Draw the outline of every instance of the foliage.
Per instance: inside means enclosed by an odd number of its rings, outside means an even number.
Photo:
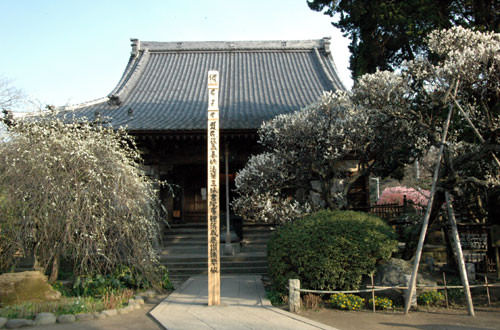
[[[278,223],[290,221],[312,211],[325,208],[334,209],[344,209],[349,207],[348,193],[351,187],[359,178],[370,173],[384,174],[392,172],[387,163],[389,159],[398,164],[413,161],[414,154],[399,153],[390,158],[382,156],[388,149],[404,150],[406,146],[400,143],[400,134],[410,135],[409,126],[401,127],[397,123],[387,126],[382,118],[370,118],[370,110],[353,104],[350,95],[344,92],[324,93],[319,101],[306,108],[291,114],[281,115],[263,124],[259,131],[259,142],[265,149],[264,153],[251,157],[246,166],[237,174],[236,183],[238,197],[233,204],[235,211],[247,220],[272,222]],[[384,140],[378,136],[375,129],[385,132]],[[377,163],[372,162],[377,156]]]
[[[272,288],[271,288],[266,291],[266,296],[270,301],[273,306],[281,306],[285,304],[287,303],[285,301],[289,298],[281,292]]]
[[[265,149],[264,153],[251,157],[246,166],[236,176],[236,186],[239,196],[234,203],[235,211],[248,220],[274,222],[287,222],[311,211],[327,206],[333,209],[341,208],[347,204],[346,196],[349,185],[356,180],[358,176],[347,177],[351,173],[340,163],[353,153],[354,143],[364,128],[366,117],[364,113],[358,112],[350,106],[347,94],[340,92],[336,93],[325,93],[318,102],[304,109],[291,114],[281,115],[262,125],[259,131],[259,142]],[[320,181],[320,200],[315,200],[310,193],[313,181]],[[345,131],[345,122],[349,123],[350,129]]]
[[[474,32],[458,27],[451,29],[431,32],[428,41],[429,50],[440,59],[433,63],[427,56],[405,63],[399,72],[379,72],[361,77],[353,91],[353,103],[362,104],[386,116],[386,120],[410,127],[409,135],[404,137],[407,148],[401,152],[420,155],[422,150],[429,150],[431,146],[439,147],[442,129],[446,115],[451,107],[455,112],[447,140],[439,184],[439,188],[451,190],[456,200],[462,200],[461,207],[466,208],[471,218],[478,222],[484,222],[488,213],[500,197],[500,180],[497,161],[500,149],[500,136],[496,133],[500,128],[500,90],[497,85],[500,80],[500,34]],[[474,133],[471,125],[465,120],[468,116],[479,134]],[[442,194],[437,194],[436,203],[442,203]],[[393,151],[389,149],[384,156],[390,158]]]
[[[401,180],[405,166],[423,158],[430,149],[439,149],[443,126],[449,109],[454,109],[453,120],[449,130],[435,203],[440,206],[444,198],[443,191],[447,189],[474,222],[485,222],[488,214],[497,214],[496,206],[500,201],[500,177],[498,173],[500,161],[500,87],[500,34],[475,32],[458,27],[445,30],[438,30],[431,33],[426,41],[431,55],[422,56],[402,64],[397,72],[381,71],[361,76],[351,92],[325,93],[317,103],[291,114],[279,116],[263,125],[259,131],[259,140],[266,152],[252,158],[244,169],[237,174],[236,186],[240,196],[235,202],[235,210],[243,216],[248,213],[248,219],[281,222],[292,220],[302,214],[322,208],[340,209],[348,207],[347,193],[349,186],[360,176],[371,174],[380,177],[390,176]],[[357,173],[351,173],[339,164],[352,159],[352,167],[358,167]]]
[[[495,0],[444,0],[438,1],[430,0],[383,1],[309,0],[308,4],[311,9],[324,12],[324,14],[334,17],[333,25],[338,28],[352,40],[349,47],[351,53],[350,68],[353,78],[358,78],[367,73],[373,73],[377,70],[392,70],[398,67],[406,60],[413,60],[419,55],[425,54],[429,51],[426,42],[426,36],[435,29],[449,28],[456,25],[472,28],[482,31],[493,31],[500,32],[499,3]]]
[[[393,302],[390,298],[384,297],[380,297],[376,296],[375,299],[375,305],[376,309],[385,310],[393,309]],[[368,303],[369,307],[373,306],[373,300],[374,299],[370,298]]]
[[[328,302],[332,307],[344,310],[361,310],[365,302],[365,299],[355,295],[351,294],[338,293],[336,294],[332,294]]]
[[[268,255],[269,273],[275,288],[284,292],[290,278],[300,278],[301,286],[308,289],[330,290],[341,289],[355,289],[359,287],[363,276],[375,270],[376,262],[388,259],[396,248],[397,242],[393,239],[394,235],[393,230],[380,219],[365,213],[349,211],[319,211],[296,221],[283,225],[277,229],[268,243]]]
[[[99,274],[92,276],[79,276],[75,278],[72,288],[72,295],[81,296],[103,297],[110,293],[123,291],[125,289],[131,289],[135,290],[142,289],[147,289],[153,287],[153,286],[168,290],[174,289],[169,279],[166,267],[162,266],[159,267],[159,271],[160,275],[158,283],[151,283],[148,278],[132,268],[122,265],[117,267],[113,273],[106,275]]]
[[[448,299],[450,303],[459,305],[460,304],[464,304],[465,302],[465,294],[463,288],[446,288]],[[455,277],[456,278],[452,278],[448,281],[447,285],[452,286],[458,286],[462,285],[462,284],[460,279]]]
[[[158,241],[158,200],[154,183],[141,172],[140,165],[140,156],[133,141],[124,130],[114,130],[88,122],[68,123],[49,117],[22,121],[11,127],[11,140],[0,145],[0,194],[2,201],[0,205],[0,237],[0,268],[7,268],[13,263],[15,254],[29,255],[33,252],[39,264],[51,273],[51,280],[56,280],[59,260],[62,256],[74,264],[74,275],[98,274],[109,274],[119,265],[127,265],[151,280],[158,277],[157,269],[158,261],[153,244]]]
[[[25,302],[21,304],[6,306],[0,309],[0,317],[11,318],[9,319],[18,318],[32,319],[37,313],[48,312],[56,314],[54,315],[69,314],[74,314],[98,312],[108,309],[112,309],[120,307],[126,304],[133,294],[131,290],[121,290],[123,291],[107,294],[104,298],[86,297],[65,297],[58,301],[48,302]]]
[[[444,296],[441,292],[433,290],[435,291],[427,291],[420,294],[417,298],[417,303],[423,305],[430,306],[434,306],[442,304],[445,300]]]

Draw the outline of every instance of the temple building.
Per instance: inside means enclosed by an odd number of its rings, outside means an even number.
[[[234,187],[235,173],[244,166],[250,155],[260,152],[257,142],[257,131],[263,122],[281,114],[291,113],[316,101],[323,91],[344,90],[335,68],[330,49],[330,37],[317,40],[207,42],[151,42],[132,39],[132,51],[123,75],[116,86],[106,97],[77,105],[61,107],[62,114],[96,120],[113,127],[125,127],[131,135],[135,136],[139,147],[143,154],[145,168],[148,174],[159,179],[164,179],[174,185],[174,197],[166,191],[162,192],[162,200],[171,222],[206,222],[206,175],[207,83],[207,71],[218,70],[220,74],[219,106],[220,110],[221,170],[220,176],[221,190],[221,201],[225,201],[226,173],[223,160],[228,159],[229,167],[227,174],[231,192]],[[222,202],[221,212],[226,208]]]

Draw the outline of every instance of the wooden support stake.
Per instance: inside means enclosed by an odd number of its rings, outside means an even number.
[[[416,289],[416,283],[419,265],[420,261],[430,216],[435,195],[441,162],[449,126],[453,112],[453,108],[450,106],[446,120],[443,129],[440,148],[433,177],[432,186],[428,203],[426,212],[423,220],[421,232],[417,247],[414,264],[410,281],[407,291],[405,305],[405,314],[407,314],[411,306],[411,301]]]
[[[461,246],[455,218],[451,200],[451,199],[447,190],[445,193],[445,199],[448,212],[448,216],[451,228],[451,233],[453,244],[456,254],[457,259],[457,263],[459,267],[459,271],[466,299],[468,310],[470,316],[475,316],[470,290],[467,274],[466,268]]]
[[[208,237],[208,305],[220,305],[220,241],[219,218],[220,214],[219,199],[219,116],[218,101],[219,75],[218,71],[208,71],[208,93],[209,97],[208,112],[207,151],[207,215]]]
[[[372,303],[373,311],[375,314],[376,310],[375,293],[374,288],[374,282],[373,273],[370,274],[372,289]]]
[[[301,306],[300,295],[300,280],[298,279],[289,279],[289,311],[295,313],[299,312]]]
[[[447,288],[447,284],[445,272],[443,272],[443,278],[444,288],[445,298],[446,306],[447,310],[449,308],[449,304]]]
[[[488,282],[487,275],[485,275],[484,278],[485,280],[485,284],[487,296],[488,302],[488,306],[491,306],[491,300],[490,295]]]
[[[499,247],[495,247],[496,264],[497,272],[497,279],[500,279],[500,258]]]

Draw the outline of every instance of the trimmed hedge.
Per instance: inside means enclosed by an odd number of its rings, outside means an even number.
[[[357,289],[361,283],[362,277],[374,271],[378,261],[387,260],[396,249],[397,245],[394,232],[382,219],[362,212],[344,211],[331,211],[323,210],[282,226],[274,233],[268,244],[268,258],[270,275],[274,285],[277,290],[284,292],[290,278],[300,278],[302,287],[307,289],[328,290],[346,290]]]

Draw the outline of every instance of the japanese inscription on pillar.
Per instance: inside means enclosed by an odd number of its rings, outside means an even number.
[[[207,149],[208,153],[207,164],[208,176],[207,189],[207,212],[208,234],[208,305],[220,305],[220,262],[219,211],[219,114],[218,103],[219,81],[219,75],[218,71],[209,71],[208,74],[208,114]]]

